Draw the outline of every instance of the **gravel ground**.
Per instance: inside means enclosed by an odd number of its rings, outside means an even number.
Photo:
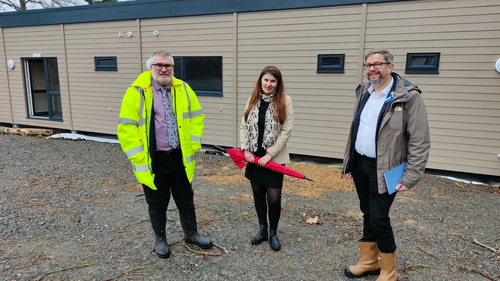
[[[216,244],[226,249],[227,253],[217,247],[208,251],[211,255],[200,253],[204,251],[192,245],[192,252],[184,246],[177,212],[172,200],[168,211],[167,235],[173,256],[166,260],[157,258],[153,251],[153,235],[141,187],[136,182],[129,163],[117,144],[5,135],[0,135],[0,280],[304,280],[350,280],[343,276],[343,268],[358,261],[357,242],[361,229],[361,218],[355,191],[326,186],[320,196],[308,196],[284,190],[283,211],[278,232],[282,245],[281,252],[273,252],[267,243],[252,247],[249,241],[256,233],[258,226],[248,182],[242,181],[223,183],[210,180],[207,174],[236,173],[228,157],[200,153],[193,185],[200,233],[210,236]],[[398,272],[401,280],[500,280],[499,187],[464,184],[435,176],[426,175],[414,190],[397,195],[391,214],[398,247]],[[323,224],[306,224],[305,219],[317,216]],[[357,280],[376,280],[375,276]],[[332,167],[330,171],[338,174],[338,169]]]

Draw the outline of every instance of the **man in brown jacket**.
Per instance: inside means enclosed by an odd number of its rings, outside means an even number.
[[[394,67],[393,56],[388,50],[375,49],[366,53],[364,67],[369,83],[357,87],[353,120],[344,157],[343,174],[354,180],[363,216],[363,237],[359,240],[360,258],[358,264],[345,268],[344,272],[347,277],[356,278],[372,275],[379,275],[377,281],[398,281],[395,251],[396,246],[388,212],[397,193],[389,194],[384,177],[384,173],[403,163],[407,163],[403,176],[396,188],[399,192],[405,191],[417,184],[424,173],[430,150],[430,140],[426,108],[419,89],[407,80],[392,71]],[[381,264],[378,260],[380,254]]]

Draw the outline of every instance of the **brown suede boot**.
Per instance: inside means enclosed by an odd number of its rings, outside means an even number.
[[[391,253],[383,254],[385,253],[380,253],[381,263],[381,269],[379,278],[376,279],[376,281],[395,281],[399,280],[397,272],[397,264],[396,257],[395,253]]]
[[[380,274],[380,270],[381,266],[378,260],[379,252],[376,242],[359,242],[359,246],[360,254],[359,262],[354,266],[347,267],[343,270],[346,276],[352,278],[360,278],[369,275],[376,275]]]

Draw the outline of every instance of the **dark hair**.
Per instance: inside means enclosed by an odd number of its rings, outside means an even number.
[[[285,93],[284,84],[280,70],[275,66],[270,66],[265,67],[261,72],[253,89],[249,103],[244,115],[246,121],[250,112],[251,108],[261,101],[262,89],[262,78],[265,74],[269,74],[273,76],[277,81],[277,85],[275,93],[272,102],[275,110],[274,113],[274,118],[278,120],[282,124],[286,121],[287,117],[286,102],[286,97]]]

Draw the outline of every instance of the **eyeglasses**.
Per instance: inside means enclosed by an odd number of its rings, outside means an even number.
[[[392,63],[384,62],[375,62],[377,63],[369,64],[363,64],[363,68],[366,69],[371,69],[369,68],[374,67],[374,69],[380,69],[384,63],[385,64],[388,65]]]
[[[163,69],[164,67],[166,70],[170,70],[172,69],[174,65],[170,64],[150,64],[152,65],[156,68],[155,69],[159,71]]]

